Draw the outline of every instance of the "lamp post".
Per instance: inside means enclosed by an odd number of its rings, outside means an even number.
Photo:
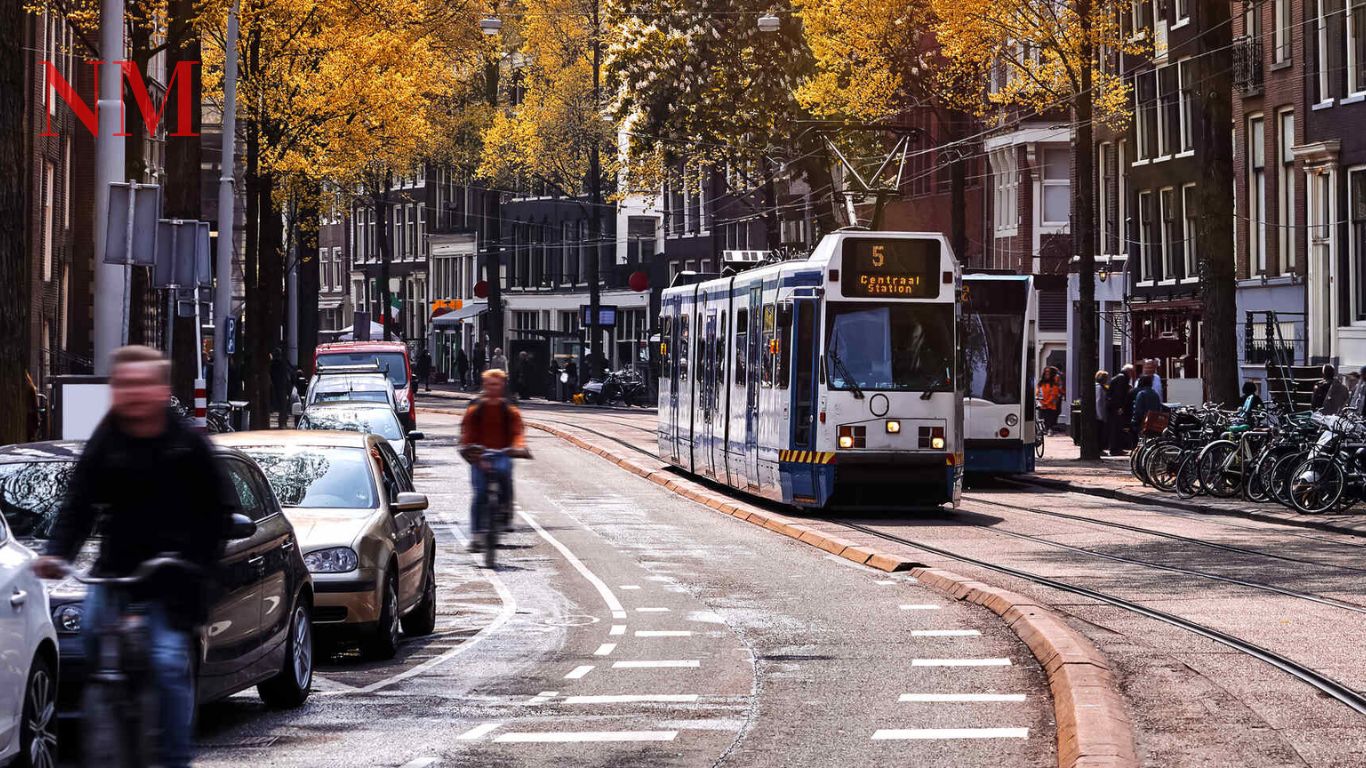
[[[500,193],[494,189],[488,189],[486,201],[487,212],[482,234],[485,245],[484,262],[484,271],[488,294],[488,315],[487,332],[491,342],[485,350],[486,359],[492,359],[493,347],[503,345],[503,311],[501,299],[501,250]],[[499,58],[496,54],[489,57],[485,65],[486,89],[486,100],[495,113],[498,105]],[[479,21],[480,32],[489,38],[500,34],[502,22],[496,15],[492,14]]]

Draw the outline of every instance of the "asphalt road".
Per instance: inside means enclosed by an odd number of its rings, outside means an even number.
[[[416,473],[419,489],[428,493],[439,544],[439,630],[434,636],[407,640],[397,660],[376,665],[344,652],[320,663],[314,696],[298,711],[268,712],[251,691],[209,707],[201,714],[199,766],[628,766],[822,766],[866,763],[926,766],[1055,766],[1051,700],[1040,667],[999,618],[979,607],[955,603],[907,578],[873,571],[708,510],[540,432],[530,434],[536,460],[518,464],[517,499],[521,518],[496,571],[488,572],[465,552],[469,475],[454,449],[455,416],[425,412],[421,418],[427,436]]]

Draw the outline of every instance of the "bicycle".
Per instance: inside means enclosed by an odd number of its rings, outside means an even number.
[[[1043,459],[1045,452],[1045,437],[1044,430],[1036,423],[1035,432],[1034,452],[1037,459]]]
[[[85,713],[85,751],[87,764],[103,768],[138,768],[151,764],[155,751],[150,738],[157,708],[151,661],[151,638],[148,604],[134,596],[134,589],[164,568],[176,568],[188,573],[199,570],[194,564],[174,556],[162,555],[142,563],[131,575],[123,577],[95,577],[87,574],[75,577],[84,584],[109,588],[98,626],[89,627],[95,634],[96,653],[84,690],[83,709]]]
[[[531,458],[530,452],[524,448],[488,449],[478,445],[469,445],[462,452],[469,462],[478,463],[484,474],[484,499],[481,507],[484,526],[482,546],[484,551],[484,566],[489,569],[496,569],[496,554],[500,532],[504,525],[510,525],[512,517],[512,496],[510,485],[511,465],[508,461],[505,468],[494,464],[502,465],[506,459],[519,458]]]

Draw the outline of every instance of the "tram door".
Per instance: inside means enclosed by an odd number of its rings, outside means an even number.
[[[670,450],[670,457],[676,464],[679,460],[680,435],[679,430],[679,374],[680,360],[684,351],[679,346],[680,325],[679,314],[680,303],[676,300],[665,310],[668,321],[669,371],[668,435]]]
[[[817,337],[815,333],[818,302],[815,298],[799,298],[794,301],[791,353],[793,370],[791,390],[792,394],[791,445],[793,450],[814,450],[816,445],[817,381]],[[793,476],[793,496],[818,497],[811,472],[814,464],[806,464],[804,477]]]
[[[714,445],[716,436],[718,377],[715,352],[717,343],[718,320],[716,309],[710,309],[706,314],[702,340],[700,347],[699,408],[701,420],[698,448],[701,454],[696,463],[703,472],[714,477],[716,473],[716,466],[714,460]]]
[[[762,286],[756,286],[750,289],[749,298],[749,310],[748,347],[746,351],[748,373],[746,385],[745,446],[744,470],[748,486],[756,489],[760,485],[758,472],[759,400],[760,373],[759,362],[761,358],[760,349],[762,342],[761,326],[762,314]]]

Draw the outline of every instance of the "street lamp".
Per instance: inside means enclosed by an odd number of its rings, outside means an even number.
[[[770,11],[760,16],[757,21],[758,30],[765,33],[771,33],[779,31],[781,24],[780,18],[775,14]]]
[[[491,15],[483,18],[479,21],[479,27],[482,33],[486,36],[493,36],[499,34],[502,26],[502,22],[500,18]]]

